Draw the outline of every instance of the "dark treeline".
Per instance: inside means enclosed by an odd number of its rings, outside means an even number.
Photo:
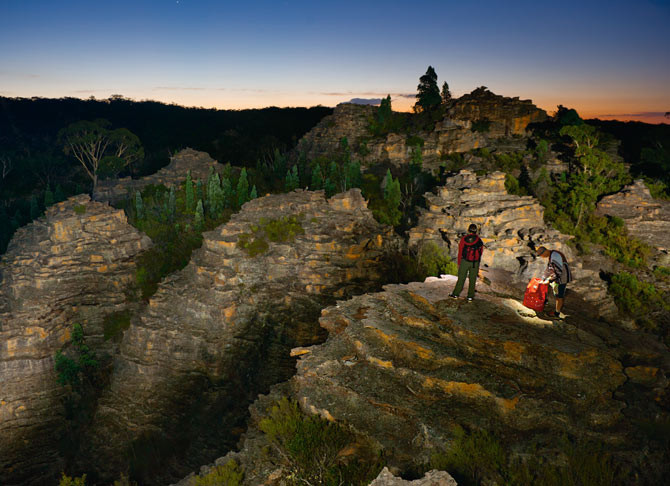
[[[145,156],[120,174],[136,177],[150,174],[169,163],[169,157],[179,150],[188,147],[207,152],[215,159],[223,163],[229,162],[237,166],[254,166],[260,160],[271,158],[276,149],[283,153],[288,150],[323,117],[332,112],[331,108],[322,107],[302,108],[271,108],[243,110],[222,110],[198,108],[189,108],[152,101],[134,101],[117,95],[105,100],[67,98],[57,99],[35,98],[0,98],[0,202],[0,223],[5,229],[0,232],[0,253],[4,250],[13,231],[31,220],[45,208],[45,198],[58,200],[75,193],[90,191],[91,182],[78,162],[63,152],[63,145],[58,139],[58,132],[69,125],[82,120],[106,119],[112,128],[126,128],[139,137]]]

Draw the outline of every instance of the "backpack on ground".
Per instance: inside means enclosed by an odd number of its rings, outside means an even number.
[[[544,309],[548,288],[548,284],[542,284],[542,279],[538,278],[532,278],[527,286],[524,296],[523,303],[524,306],[538,312],[542,311]]]

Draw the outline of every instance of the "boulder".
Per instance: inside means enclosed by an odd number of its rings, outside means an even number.
[[[401,478],[394,476],[387,467],[384,467],[377,478],[371,482],[369,486],[457,486],[456,482],[447,472],[434,470],[428,471],[422,478],[415,480],[404,480]]]
[[[156,469],[141,480],[149,485],[182,477],[195,462],[205,463],[233,446],[249,405],[262,390],[293,375],[295,359],[289,355],[290,348],[320,342],[326,337],[316,322],[321,309],[335,300],[379,286],[384,279],[384,260],[387,246],[397,243],[392,229],[375,222],[358,188],[326,200],[322,192],[295,191],[287,194],[268,196],[248,202],[229,222],[205,234],[202,248],[195,251],[187,267],[163,281],[144,312],[135,317],[124,337],[109,389],[103,395],[86,442],[90,448],[82,460],[93,469],[111,478],[128,468],[127,457],[141,455],[144,450],[163,450],[161,457],[143,457],[146,462],[156,461]],[[184,457],[173,457],[182,450]]]
[[[43,484],[62,470],[61,441],[66,440],[64,400],[66,389],[57,382],[54,367],[54,354],[69,343],[72,322],[82,324],[87,342],[103,366],[109,363],[116,344],[104,339],[103,319],[106,315],[128,309],[125,290],[135,277],[135,258],[152,244],[149,238],[128,224],[124,212],[102,203],[91,202],[89,196],[79,195],[48,208],[45,215],[16,232],[2,260],[0,271],[0,437],[0,483],[7,485],[18,484]]]

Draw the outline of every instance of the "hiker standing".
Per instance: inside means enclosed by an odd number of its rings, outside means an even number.
[[[461,238],[459,245],[458,256],[458,279],[455,287],[449,297],[456,298],[459,296],[463,289],[466,277],[470,278],[467,297],[468,302],[474,299],[476,281],[479,271],[480,261],[484,246],[482,240],[477,234],[477,227],[474,223],[469,225],[467,234]]]
[[[537,249],[537,256],[548,259],[548,264],[542,275],[543,284],[552,284],[552,289],[556,298],[555,310],[551,315],[556,318],[561,318],[561,309],[563,307],[567,284],[572,280],[571,274],[567,260],[564,254],[556,250],[550,250],[542,246]]]

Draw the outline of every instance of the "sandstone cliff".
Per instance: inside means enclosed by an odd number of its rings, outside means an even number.
[[[0,431],[0,484],[41,484],[62,469],[62,460],[58,445],[66,434],[63,404],[66,389],[57,383],[54,368],[54,354],[67,344],[73,321],[82,324],[87,340],[104,364],[109,361],[114,345],[103,339],[103,317],[127,308],[125,289],[135,276],[135,256],[150,246],[150,239],[127,224],[124,213],[101,203],[91,202],[88,196],[80,195],[48,208],[45,216],[18,230],[11,241],[0,268]]]
[[[466,152],[475,148],[504,146],[506,150],[522,150],[526,148],[526,127],[530,123],[543,121],[547,115],[528,100],[498,96],[485,89],[480,88],[451,102],[443,119],[437,122],[433,131],[414,133],[424,141],[422,149],[424,169],[437,172],[443,161],[442,157],[453,152]],[[351,147],[358,147],[365,142],[368,153],[359,157],[366,166],[383,163],[401,166],[409,163],[413,148],[407,144],[407,134],[391,133],[382,139],[370,137],[369,126],[376,113],[376,107],[347,104],[341,104],[336,107],[333,115],[327,116],[311,131],[298,142],[297,152],[303,152],[310,158],[330,155],[337,152],[341,137],[347,137]],[[480,130],[476,129],[476,123],[484,123],[486,127]]]
[[[625,187],[618,193],[604,197],[598,204],[597,209],[600,213],[618,217],[624,220],[626,227],[631,235],[666,254],[670,253],[670,201],[658,200],[652,197],[649,190],[643,180],[637,180],[632,184]]]
[[[141,190],[149,184],[158,185],[162,184],[168,187],[183,183],[189,170],[194,180],[199,179],[206,180],[211,167],[215,167],[218,163],[206,153],[188,148],[182,150],[170,158],[170,164],[155,173],[139,179],[133,179],[129,177],[118,179],[103,180],[99,182],[93,197],[96,201],[105,201],[113,204],[123,200],[129,196],[134,196],[135,191]]]
[[[409,244],[413,247],[420,247],[430,240],[448,250],[452,258],[456,261],[460,237],[465,234],[470,223],[478,224],[486,248],[482,256],[483,272],[487,267],[509,271],[514,280],[525,283],[532,277],[540,276],[546,265],[546,260],[535,257],[534,248],[542,246],[563,252],[570,263],[574,280],[569,286],[572,292],[578,292],[585,300],[594,303],[593,310],[597,315],[612,317],[618,313],[612,299],[608,296],[606,283],[600,278],[598,268],[586,268],[567,244],[570,237],[548,227],[544,221],[544,209],[535,198],[528,196],[523,197],[508,194],[505,188],[505,175],[501,172],[480,176],[465,170],[447,179],[445,185],[437,188],[437,194],[426,193],[427,208],[422,210],[417,225],[409,231]],[[439,230],[444,229],[444,238]]]
[[[390,227],[381,226],[373,219],[358,189],[325,200],[323,193],[298,191],[249,201],[228,223],[204,235],[203,247],[195,252],[187,267],[164,281],[144,312],[134,319],[124,336],[109,390],[104,394],[86,442],[91,448],[81,461],[110,478],[127,468],[127,456],[134,457],[131,467],[147,484],[183,476],[189,467],[206,462],[234,444],[237,426],[243,425],[247,406],[257,394],[294,373],[294,361],[289,355],[290,347],[315,343],[324,339],[316,322],[325,303],[376,287],[383,281],[383,261],[386,249],[396,239]],[[157,450],[166,457],[150,457]],[[184,454],[170,461],[180,451]]]

